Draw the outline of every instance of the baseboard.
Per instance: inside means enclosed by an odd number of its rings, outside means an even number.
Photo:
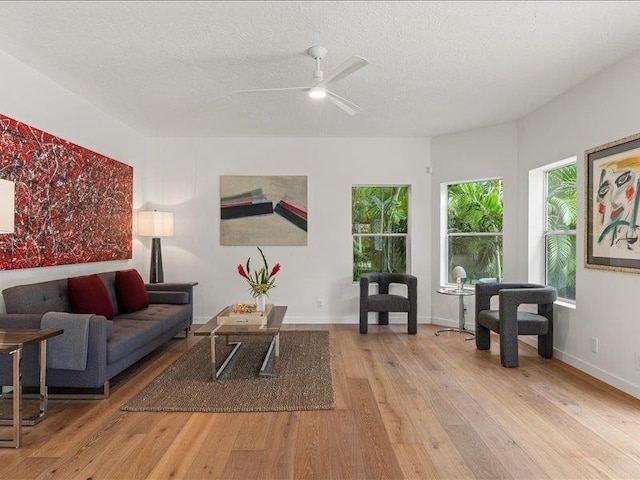
[[[561,361],[582,371],[597,379],[622,391],[636,398],[640,399],[640,386],[631,383],[619,377],[589,363],[579,359],[569,354],[554,348],[554,357]]]
[[[307,316],[294,316],[286,315],[284,323],[295,324],[349,324],[355,325],[359,324],[359,318],[354,316],[353,317]],[[389,323],[392,324],[406,324],[407,322],[406,315],[395,317],[390,314]],[[211,320],[211,317],[195,317],[193,321],[193,325],[201,325]],[[428,324],[432,323],[429,317],[422,317],[418,316],[418,324]],[[370,324],[375,322],[374,317],[371,317]]]

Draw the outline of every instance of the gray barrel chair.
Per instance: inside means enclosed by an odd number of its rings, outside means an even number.
[[[408,334],[417,334],[417,278],[409,274],[379,273],[368,273],[360,276],[360,333],[366,334],[368,330],[368,312],[378,312],[378,323],[386,326],[389,322],[389,312],[407,312],[408,318]],[[389,293],[389,287],[391,283],[403,284],[407,285],[407,296]],[[369,294],[369,283],[378,283],[378,294]]]
[[[481,350],[490,350],[490,330],[500,334],[500,354],[501,364],[505,367],[515,367],[519,366],[517,335],[538,335],[538,354],[545,358],[551,358],[553,354],[553,325],[554,303],[557,297],[557,292],[555,288],[543,285],[523,283],[478,283],[475,288],[476,306],[475,305],[476,347]],[[518,310],[520,304],[537,304],[537,314]],[[494,295],[499,295],[499,310],[492,310],[490,305],[491,299]]]

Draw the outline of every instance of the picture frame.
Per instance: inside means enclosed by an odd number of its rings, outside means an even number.
[[[220,246],[307,246],[308,215],[307,200],[307,176],[294,175],[290,176],[277,175],[273,176],[255,175],[220,175]]]
[[[0,169],[3,179],[15,182],[15,232],[10,235],[0,235],[0,270],[13,270],[131,259],[133,250],[133,167],[0,113]]]
[[[584,156],[585,172],[585,238],[584,265],[588,268],[640,274],[640,133],[585,150]]]

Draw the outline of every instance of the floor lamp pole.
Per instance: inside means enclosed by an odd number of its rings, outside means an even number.
[[[161,247],[161,239],[154,237],[152,240],[151,263],[150,270],[150,283],[163,283],[164,281]]]

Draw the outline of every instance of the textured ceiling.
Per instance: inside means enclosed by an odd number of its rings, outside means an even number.
[[[517,119],[640,48],[640,2],[461,2],[114,2],[0,2],[0,48],[147,136],[204,136],[399,137],[432,136]],[[328,102],[313,101],[302,92],[236,95],[235,90],[309,85],[315,62],[304,52],[311,45],[323,45],[330,51],[322,66],[326,74],[353,54],[366,58],[371,65],[336,83],[331,90],[365,108],[362,113],[351,117]]]

